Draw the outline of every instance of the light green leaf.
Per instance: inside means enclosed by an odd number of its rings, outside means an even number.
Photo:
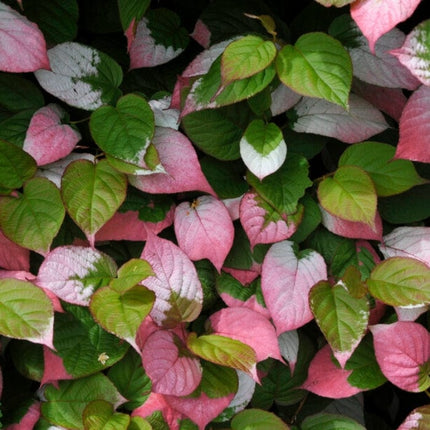
[[[118,5],[120,18],[122,27],[125,32],[128,29],[134,18],[136,23],[142,18],[150,4],[150,0],[118,0]]]
[[[109,285],[112,289],[119,293],[125,292],[132,287],[140,283],[144,279],[154,274],[150,265],[147,261],[140,259],[135,258],[128,261],[121,266],[118,270],[117,279],[112,280]]]
[[[118,292],[109,286],[98,289],[91,297],[90,310],[96,321],[104,328],[108,331],[125,340],[138,349],[135,340],[137,332],[144,318],[148,315],[152,308],[155,298],[155,294],[142,285],[136,285],[126,290]]]
[[[3,197],[0,201],[0,227],[5,235],[14,242],[24,247],[42,253],[46,253],[49,249],[52,241],[59,231],[65,215],[65,210],[62,203],[60,193],[56,186],[50,181],[44,178],[33,178],[24,184],[23,193],[18,195],[18,197]]]
[[[365,430],[365,428],[351,418],[339,415],[323,413],[318,414],[309,416],[303,421],[301,428],[303,430],[335,430],[339,429],[346,430]]]
[[[254,187],[259,196],[270,205],[274,207],[279,213],[291,214],[297,211],[298,200],[304,195],[306,188],[313,185],[308,176],[309,163],[305,158],[297,154],[291,153],[279,170],[260,181],[256,176],[249,172],[247,174],[247,180],[250,186]]]
[[[360,168],[353,166],[341,166],[336,171],[333,177],[328,177],[321,181],[318,187],[318,196],[320,203],[324,209],[333,215],[348,221],[362,222],[374,229],[375,223],[377,196],[373,182],[367,173]]]
[[[83,412],[82,418],[85,430],[127,430],[130,420],[130,416],[122,413],[116,413],[112,404],[104,400],[94,400],[87,404]]]
[[[348,109],[348,101],[352,80],[352,64],[348,53],[339,41],[321,32],[303,34],[294,45],[287,45],[279,52],[276,62],[278,76],[282,82],[296,92],[306,96],[325,99]]]
[[[327,281],[321,281],[312,288],[309,295],[309,303],[317,323],[331,347],[335,356],[340,363],[342,367],[349,358],[366,332],[369,316],[369,305],[366,297],[360,298],[356,298],[351,295],[341,280],[336,285],[332,286]]]
[[[374,183],[377,195],[384,197],[401,193],[417,185],[420,185],[429,182],[419,176],[415,169],[414,165],[410,160],[394,159],[396,148],[390,145],[383,143],[369,141],[352,145],[347,148],[339,159],[338,166],[346,166],[351,165],[359,167],[366,171],[369,175]]]
[[[342,7],[353,2],[355,0],[315,0],[319,3],[326,7],[334,6],[337,7]]]
[[[194,333],[190,333],[187,339],[187,347],[196,355],[204,359],[213,363],[241,370],[251,375],[255,373],[256,367],[256,358],[255,351],[247,345],[237,340],[218,335],[204,335],[199,337]]]
[[[278,417],[273,413],[267,411],[256,409],[247,409],[243,411],[238,413],[232,420],[231,425],[232,430],[288,430],[289,428],[285,422],[284,422]]]
[[[93,243],[95,233],[112,217],[123,202],[126,196],[127,182],[125,175],[112,168],[106,160],[102,160],[96,164],[86,160],[77,160],[68,166],[63,176],[61,190],[63,200],[68,213],[75,222],[85,233],[90,242]]]
[[[127,430],[152,430],[153,428],[149,422],[145,419],[139,416],[132,416],[131,419],[130,424]]]
[[[236,80],[244,79],[252,76],[263,70],[271,64],[275,57],[277,52],[275,44],[269,40],[264,40],[262,37],[254,35],[248,35],[232,42],[227,46],[222,55],[221,66],[221,73],[223,86]]]
[[[23,184],[35,174],[37,168],[35,160],[27,153],[14,145],[10,143],[0,139],[0,194],[8,194],[15,189],[21,188]]]
[[[370,293],[376,298],[391,306],[418,307],[430,303],[430,268],[424,263],[413,258],[401,257],[394,257],[383,261],[375,266],[371,273],[367,283]]]
[[[40,343],[52,347],[52,342],[54,315],[52,303],[42,290],[29,282],[19,280],[10,278],[0,279],[0,308],[1,312],[0,325],[0,334],[10,337],[20,339],[24,339],[31,342]]]
[[[82,414],[89,403],[96,400],[102,400],[117,405],[122,401],[120,395],[112,383],[107,377],[100,373],[88,377],[72,380],[59,381],[58,388],[56,388],[52,385],[48,385],[44,393],[46,401],[42,402],[41,411],[43,416],[53,424],[70,429],[84,430],[84,425],[82,419]]]
[[[155,127],[154,122],[154,115],[147,101],[141,96],[134,94],[127,94],[118,100],[116,107],[106,105],[99,108],[92,113],[90,120],[90,128],[92,136],[99,147],[108,154],[122,161],[141,167],[145,167],[144,156],[153,136]]]

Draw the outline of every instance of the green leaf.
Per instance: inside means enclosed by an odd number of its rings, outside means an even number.
[[[145,419],[139,416],[135,416],[131,418],[130,424],[127,430],[153,430],[153,428],[149,422]]]
[[[104,369],[112,365],[121,359],[125,354],[129,346],[126,342],[107,332],[95,322],[87,308],[66,304],[62,304],[67,313],[61,313],[56,315],[54,327],[54,345],[58,355],[63,359],[64,366],[68,373],[75,377],[80,377],[89,375]]]
[[[109,285],[112,289],[119,293],[125,292],[134,286],[138,284],[144,279],[148,277],[153,275],[152,269],[149,263],[145,260],[135,258],[128,261],[121,266],[118,270],[117,279],[112,280]]]
[[[11,143],[12,143],[18,147],[22,148],[30,122],[35,110],[31,109],[26,109],[13,114],[5,119],[0,123],[0,138]]]
[[[369,317],[369,305],[366,297],[358,298],[351,296],[342,280],[332,287],[329,282],[321,281],[312,288],[309,294],[309,301],[312,312],[319,327],[326,338],[339,362],[343,366],[359,343],[366,331]]]
[[[236,80],[244,79],[254,75],[268,67],[273,61],[276,55],[277,51],[275,44],[271,41],[267,40],[255,35],[248,35],[232,42],[227,46],[222,55],[221,66],[221,73],[223,86]]]
[[[136,24],[141,18],[142,18],[150,4],[150,0],[118,0],[118,5],[120,18],[122,27],[125,32],[128,29],[134,18]]]
[[[118,100],[116,107],[106,105],[102,106],[92,113],[89,124],[92,136],[99,147],[109,155],[127,163],[140,167],[146,167],[144,157],[154,133],[154,115],[147,101],[141,96],[134,94],[127,94]]]
[[[296,232],[291,236],[291,240],[297,243],[303,242],[318,226],[321,222],[321,212],[317,204],[314,199],[307,194],[305,194],[298,202],[304,206],[304,212],[303,217],[300,223]]]
[[[104,400],[94,400],[87,404],[83,412],[82,418],[85,430],[127,430],[130,420],[130,416],[122,413],[116,413],[112,404]]]
[[[21,188],[24,183],[34,175],[37,169],[36,162],[29,154],[12,144],[0,139],[0,194],[8,194],[15,189]]]
[[[151,381],[145,372],[142,366],[142,360],[135,350],[130,348],[122,360],[119,361],[110,368],[107,375],[112,382],[113,382],[121,394],[129,401],[122,406],[131,411],[142,405],[147,399],[151,392]]]
[[[283,138],[281,130],[273,123],[265,123],[263,120],[257,119],[250,123],[246,130],[245,129],[244,137],[252,148],[259,154],[262,156],[267,156],[273,152],[279,145]]]
[[[337,104],[347,109],[349,96],[352,80],[352,64],[348,53],[339,41],[321,32],[306,33],[299,38],[294,46],[288,44],[279,52],[276,62],[277,72],[281,81],[296,92],[305,96],[321,98]]]
[[[383,261],[375,266],[371,273],[367,283],[370,293],[376,298],[387,304],[394,306],[414,307],[430,303],[430,268],[424,263],[416,259],[404,257],[394,257]]]
[[[260,181],[256,176],[249,172],[247,174],[247,181],[266,202],[273,207],[280,213],[291,214],[296,212],[299,199],[304,195],[306,188],[312,185],[308,175],[309,164],[305,158],[297,154],[289,154],[286,160],[279,170]]]
[[[119,292],[109,286],[98,289],[91,297],[90,310],[95,320],[104,328],[108,331],[125,340],[137,348],[135,340],[137,332],[142,322],[151,310],[155,299],[155,294],[142,285],[136,285],[126,290]]]
[[[79,14],[77,0],[70,0],[66,1],[58,0],[47,0],[41,3],[37,0],[23,0],[23,7],[26,16],[30,21],[35,22],[43,33],[47,41],[51,44],[56,44],[61,43],[75,39],[78,27],[77,24]]]
[[[339,159],[339,166],[346,166],[350,165],[359,167],[368,173],[374,183],[377,195],[383,197],[401,193],[417,185],[423,184],[428,182],[418,175],[412,162],[408,160],[394,159],[396,148],[388,144],[376,142],[364,142],[349,146]]]
[[[42,345],[27,341],[21,340],[11,340],[8,346],[8,350],[11,356],[14,365],[20,374],[31,380],[40,382],[42,379],[44,371],[44,354]]]
[[[204,359],[213,363],[237,369],[249,373],[255,371],[256,361],[255,351],[247,345],[237,340],[218,335],[204,335],[199,337],[194,333],[190,333],[187,339],[187,347],[196,355]]]
[[[365,223],[374,229],[377,203],[377,196],[373,182],[367,173],[360,168],[353,166],[342,166],[337,169],[333,177],[328,177],[322,180],[318,187],[318,196],[321,206],[331,214],[347,221],[360,222]]]
[[[1,312],[0,325],[0,334],[10,337],[20,339],[24,339],[33,342],[52,346],[53,305],[43,290],[28,282],[10,278],[0,279],[0,308]]]
[[[335,430],[339,429],[346,430],[365,430],[365,428],[354,420],[350,418],[344,416],[332,414],[322,413],[317,414],[309,416],[303,421],[301,428],[303,430]]]
[[[65,215],[65,211],[61,199],[60,193],[56,186],[50,181],[44,178],[33,178],[25,183],[23,193],[18,195],[18,197],[3,197],[0,201],[0,227],[8,238],[20,245],[40,253],[44,253],[48,251],[53,239],[59,231]]]
[[[87,405],[91,402],[97,400],[103,400],[109,403],[116,404],[120,403],[120,395],[112,383],[107,377],[100,373],[94,375],[74,380],[59,381],[57,389],[51,385],[47,386],[44,394],[46,401],[42,402],[41,411],[44,417],[53,424],[71,429],[75,429],[84,430],[82,418],[83,413]]]
[[[286,423],[273,413],[257,409],[246,409],[235,416],[231,422],[231,426],[232,430],[269,430],[288,430],[289,428]]]
[[[224,397],[237,392],[238,388],[238,377],[236,371],[231,368],[217,365],[207,361],[203,361],[202,364],[203,371],[201,383],[198,389],[202,391],[210,398],[217,398]]]
[[[125,175],[112,168],[106,160],[102,160],[95,164],[87,160],[78,160],[70,163],[63,175],[61,190],[63,200],[68,213],[75,222],[84,232],[91,243],[93,243],[95,233],[113,216],[124,200],[126,196],[127,182]]]
[[[384,384],[387,380],[383,374],[377,362],[373,345],[373,341],[371,335],[366,335],[362,340],[345,366],[345,370],[352,370],[352,373],[347,378],[349,383],[354,386],[364,390],[369,390],[374,389]]]

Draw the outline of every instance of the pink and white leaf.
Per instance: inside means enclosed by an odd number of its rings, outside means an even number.
[[[160,326],[169,327],[176,327],[179,323],[193,321],[201,312],[203,300],[203,291],[194,266],[186,254],[171,241],[150,234],[142,253],[141,258],[149,262],[155,275],[147,278],[142,283],[156,294],[156,299],[150,314],[152,319]]]
[[[376,359],[385,377],[395,385],[404,390],[414,392],[422,391],[428,388],[429,383],[426,379],[424,387],[420,383],[420,366],[428,362],[430,358],[430,333],[421,325],[415,322],[399,321],[391,324],[379,324],[369,327],[373,335]]]
[[[156,127],[155,134],[152,143],[156,148],[160,158],[161,164],[167,173],[160,173],[138,176],[129,176],[130,183],[142,191],[155,194],[174,193],[199,190],[214,195],[215,193],[203,174],[195,151],[191,143],[186,136],[179,132],[170,128]]]
[[[212,263],[219,272],[232,246],[234,237],[234,230],[233,223],[227,209],[221,201],[212,196],[202,196],[195,199],[191,204],[188,202],[183,202],[176,207],[174,218],[174,227],[179,246],[188,256],[193,261],[200,260],[205,258],[212,262]]]
[[[233,221],[239,219],[240,213],[239,215],[240,207],[241,200],[243,196],[243,195],[238,197],[227,199],[223,199],[222,201],[223,203],[226,207],[229,213],[232,220]]]
[[[41,405],[39,401],[35,401],[35,402],[31,404],[29,408],[22,418],[20,419],[19,423],[12,424],[7,426],[6,430],[33,430],[35,426],[39,420],[41,414],[40,409]]]
[[[279,115],[285,112],[291,108],[298,103],[302,96],[295,92],[285,85],[281,83],[271,94],[271,103],[270,110],[273,116]]]
[[[107,285],[111,278],[115,276],[117,268],[115,262],[111,258],[97,250],[89,247],[75,246],[67,246],[57,247],[47,255],[40,267],[36,281],[37,285],[54,293],[61,299],[67,302],[83,306],[88,306],[90,301],[91,296],[97,288]]]
[[[351,4],[351,15],[358,26],[369,41],[370,50],[374,53],[375,44],[378,39],[384,34],[388,32],[392,29],[399,23],[405,20],[412,15],[421,0],[359,0]]]
[[[35,112],[30,122],[23,145],[23,149],[33,157],[39,166],[54,162],[69,155],[81,137],[80,133],[68,125],[60,123],[66,112],[58,105],[54,104],[50,104]]]
[[[139,220],[139,211],[116,212],[114,216],[96,233],[95,241],[116,240],[146,241],[148,237],[148,231],[149,231],[156,235],[166,228],[173,224],[174,207],[173,205],[163,220],[155,223]]]
[[[420,84],[419,80],[394,56],[392,55],[391,51],[396,49],[403,45],[406,37],[402,31],[394,27],[392,30],[382,36],[376,44],[374,52],[371,52],[366,38],[362,35],[357,37],[354,41],[359,45],[349,49],[355,76],[362,81],[375,85],[388,88],[404,88],[410,90],[415,90]]]
[[[152,382],[152,390],[157,393],[179,396],[186,396],[192,393],[200,383],[202,376],[202,369],[199,360],[186,355],[182,355],[178,345],[182,342],[174,333],[164,330],[158,330],[149,337],[146,342],[141,353],[143,366],[148,376]]]
[[[378,246],[380,250],[386,259],[392,257],[405,257],[414,258],[423,262],[430,267],[430,227],[420,226],[414,227],[410,226],[396,227],[392,232],[383,237],[383,243]]]
[[[349,384],[347,379],[352,372],[352,370],[346,370],[336,366],[332,360],[331,355],[331,349],[329,345],[325,345],[322,349],[319,350],[312,360],[309,367],[307,379],[303,384],[301,388],[305,389],[319,396],[336,399],[339,399],[353,396],[361,391],[360,389]]]
[[[422,84],[410,97],[403,111],[399,125],[399,140],[396,151],[395,158],[406,159],[426,163],[430,163],[430,88]]]
[[[150,395],[143,405],[133,411],[131,415],[134,416],[139,416],[143,418],[149,417],[154,413],[158,411],[162,413],[164,419],[168,425],[170,430],[179,430],[179,421],[184,418],[182,414],[174,409],[168,402],[165,397],[161,394],[156,393],[151,391]]]
[[[318,282],[327,279],[327,270],[323,257],[315,251],[311,250],[302,251],[297,257],[294,243],[290,241],[285,241],[274,244],[268,251],[263,262],[261,282],[262,290],[266,305],[269,310],[278,334],[301,327],[314,318],[310,309],[308,297],[310,289]]]
[[[395,311],[397,315],[398,321],[414,321],[420,316],[428,310],[428,305],[418,305],[420,306],[406,307],[394,307]]]
[[[335,138],[346,143],[354,143],[364,141],[376,134],[380,133],[389,127],[380,111],[363,99],[351,92],[349,100],[349,112],[340,106],[322,99],[305,97],[293,108],[297,117],[296,123],[292,124],[293,131],[317,134]]]
[[[399,122],[403,110],[407,102],[407,99],[401,88],[389,88],[381,87],[357,80],[353,80],[352,90],[358,95],[380,110]]]
[[[294,371],[295,365],[297,361],[298,354],[299,348],[299,338],[297,330],[292,330],[282,333],[278,338],[279,348],[282,356],[288,363],[292,374]]]
[[[382,221],[378,212],[376,213],[374,223],[374,228],[372,228],[367,224],[359,222],[345,220],[331,214],[319,205],[322,219],[322,223],[328,230],[337,235],[350,238],[359,239],[376,240],[380,241],[382,238]]]
[[[162,98],[157,100],[150,100],[149,104],[154,114],[155,125],[161,127],[166,127],[178,130],[179,126],[179,110],[171,107],[171,96],[166,96]]]
[[[49,347],[43,346],[44,372],[41,381],[41,385],[42,385],[51,383],[58,387],[58,380],[64,380],[73,379],[73,376],[68,373],[65,368],[63,362],[62,358],[55,354]]]
[[[207,424],[219,415],[230,403],[234,397],[233,393],[227,396],[219,398],[209,398],[203,391],[199,397],[194,398],[190,397],[165,396],[166,402],[173,408],[180,413],[191,419],[198,426],[199,430],[204,430]]]
[[[256,311],[243,307],[231,307],[222,309],[212,315],[209,319],[212,330],[215,334],[232,338],[238,340],[254,349],[257,358],[257,362],[262,361],[270,357],[283,361],[280,353],[278,341],[275,329],[268,319]]]
[[[0,71],[16,73],[27,72],[32,72],[41,69],[49,69],[50,67],[44,36],[36,24],[30,21],[24,16],[2,2],[0,2]]]
[[[263,202],[256,193],[248,192],[243,196],[241,201],[239,211],[241,223],[250,241],[252,250],[258,244],[275,243],[287,239],[293,235],[297,229],[298,223],[288,220],[287,216],[277,220],[270,219],[270,215],[267,211]]]
[[[0,268],[12,271],[28,271],[30,268],[30,254],[29,250],[18,245],[13,242],[6,237],[0,229]]]
[[[430,40],[430,31],[429,22],[427,19],[414,28],[409,34],[403,44],[399,49],[395,49],[391,51],[391,54],[395,56],[419,81],[425,85],[430,86],[430,65],[429,56],[430,50],[429,46]]]

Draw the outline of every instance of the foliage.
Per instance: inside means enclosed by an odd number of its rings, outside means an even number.
[[[395,429],[428,428],[430,406],[424,393],[430,386],[430,340],[428,312],[430,301],[430,184],[430,26],[419,0],[322,0],[298,2],[205,0],[173,2],[138,0],[44,0],[0,0],[0,401],[0,426],[11,429],[253,429]]]

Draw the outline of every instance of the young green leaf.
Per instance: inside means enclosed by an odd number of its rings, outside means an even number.
[[[83,412],[82,417],[85,430],[101,430],[106,429],[127,430],[130,423],[130,416],[123,413],[115,412],[113,405],[105,400],[94,400],[87,404]]]
[[[10,278],[0,279],[0,306],[2,314],[0,321],[0,334],[10,337],[26,340],[32,342],[44,344],[52,348],[53,346],[52,342],[54,318],[53,307],[47,295],[39,288],[29,282]]]
[[[269,40],[264,40],[262,37],[254,35],[248,35],[230,43],[226,48],[222,55],[221,66],[221,71],[222,81],[224,86],[236,80],[244,79],[252,76],[263,70],[271,64],[275,57],[277,52],[275,44]]]
[[[280,52],[276,61],[278,76],[283,83],[299,94],[311,97],[321,98],[348,109],[348,101],[352,80],[352,64],[348,53],[340,42],[324,33],[317,32],[303,35],[299,38],[294,46],[286,45]]]
[[[49,249],[54,238],[57,234],[64,219],[65,213],[59,190],[52,182],[44,178],[33,178],[24,184],[23,193],[15,197],[8,196],[4,197],[0,200],[0,226],[6,236],[17,244],[40,253],[46,253]]]
[[[87,160],[77,160],[69,165],[63,175],[61,187],[61,193],[66,208],[69,214],[78,226],[83,230],[91,244],[94,244],[94,237],[96,232],[112,217],[123,202],[126,196],[127,182],[125,175],[112,168],[106,160],[102,160],[95,164]]]
[[[267,429],[276,430],[288,430],[289,428],[286,423],[281,420],[278,416],[273,413],[267,411],[256,409],[247,409],[237,414],[232,420],[231,425],[232,430],[246,430],[251,428],[254,430],[263,430]]]
[[[318,187],[318,196],[320,203],[325,210],[334,215],[345,220],[362,222],[374,229],[375,223],[377,196],[373,182],[366,172],[360,168],[353,166],[340,166],[332,177],[328,177],[321,181]]]
[[[332,287],[329,282],[323,281],[315,285],[311,290],[309,294],[309,300],[311,309],[315,317],[317,323],[330,345],[336,358],[343,368],[366,332],[369,316],[369,305],[366,297],[358,298],[352,296],[348,291],[345,285],[340,281]]]
[[[430,303],[430,268],[424,263],[413,258],[403,257],[393,257],[379,263],[372,271],[367,282],[370,293],[376,298],[389,305],[396,306],[415,307]]]
[[[303,430],[333,430],[337,429],[348,430],[365,430],[365,428],[357,422],[351,418],[340,415],[331,414],[325,413],[319,413],[317,414],[308,416],[303,422],[301,428]]]
[[[147,261],[140,259],[135,258],[128,261],[121,266],[118,270],[117,279],[113,279],[108,286],[119,293],[122,293],[126,291],[139,283],[146,278],[154,274],[150,265]]]

